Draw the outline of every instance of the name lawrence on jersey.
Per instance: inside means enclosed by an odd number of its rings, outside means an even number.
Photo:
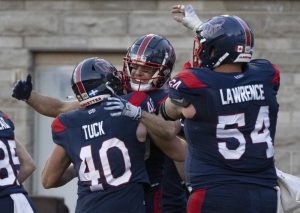
[[[250,85],[240,86],[232,88],[220,89],[220,93],[222,104],[223,105],[238,103],[254,100],[265,100],[263,84],[253,84],[255,85]]]
[[[83,125],[82,128],[84,132],[85,138],[87,140],[95,138],[105,134],[104,130],[103,129],[103,121],[99,121],[101,122],[96,122],[92,124],[87,125]]]

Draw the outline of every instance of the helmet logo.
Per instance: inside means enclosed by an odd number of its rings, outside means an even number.
[[[224,19],[215,19],[217,20],[213,20],[207,23],[202,25],[201,28],[202,31],[201,34],[203,37],[211,37],[217,32],[221,29],[225,21]]]
[[[97,93],[98,95],[98,90],[92,90],[89,92],[89,96],[92,97],[96,95]]]

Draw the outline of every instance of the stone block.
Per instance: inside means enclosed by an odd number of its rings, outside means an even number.
[[[38,36],[50,34],[57,33],[58,27],[58,14],[54,14],[54,12],[48,12],[40,11],[33,13],[30,11],[12,11],[8,12],[0,12],[0,34],[3,35],[40,35]]]
[[[87,49],[88,43],[88,39],[87,37],[77,36],[51,36],[47,37],[43,36],[44,37],[25,37],[24,42],[24,46],[29,49],[32,50],[38,51],[47,50],[63,50],[61,49],[68,50],[74,50]]]
[[[50,1],[46,0],[47,1],[39,0],[41,1],[31,0],[26,0],[25,3],[25,7],[27,10],[44,11],[53,11],[57,10],[59,11],[70,10],[74,9],[72,7],[72,1],[68,1],[54,0]],[[81,2],[83,3],[85,2],[80,1],[76,1],[78,2],[77,6],[78,4],[82,5]],[[89,9],[87,8],[81,8],[84,9]],[[89,2],[88,0],[87,2]]]
[[[253,30],[254,34],[258,37],[263,38],[298,38],[300,31],[300,18],[298,13],[294,12],[276,13],[278,12],[270,13],[249,12],[247,13],[238,12],[234,15],[238,15],[247,21]]]
[[[24,1],[16,0],[1,0],[0,3],[0,11],[15,10],[23,10],[24,8],[25,1],[24,3]]]
[[[299,4],[292,0],[288,1],[280,0],[282,1],[272,1],[272,3],[269,2],[271,1],[265,0],[243,1],[243,3],[242,4],[235,0],[232,0],[228,1],[224,1],[226,8],[226,10],[237,11],[243,11],[247,12],[251,11],[268,12],[279,12],[277,13],[284,12],[295,12],[299,11]]]
[[[253,58],[264,58],[269,60],[273,63],[277,64],[278,65],[289,65],[289,66],[293,65],[297,65],[299,64],[300,52],[299,50],[295,50],[289,49],[291,50],[281,51],[277,51],[269,50],[261,51],[259,50],[255,51]],[[288,69],[287,71],[289,71]]]
[[[164,1],[158,1],[158,9],[161,10],[170,11],[170,9],[173,5],[180,4],[191,4],[199,16],[203,13],[203,11],[207,12],[208,11],[215,11],[217,7],[218,12],[222,12],[226,10],[226,7],[227,1],[221,1],[217,0],[211,1],[207,0],[195,1],[182,1],[182,2],[171,0],[168,0]]]
[[[284,38],[275,38],[269,39],[271,38],[265,38],[255,37],[255,50],[276,51],[274,50],[285,51],[296,50],[300,50],[300,43],[298,39],[299,38],[292,38],[288,39]]]
[[[22,48],[23,46],[23,41],[22,37],[0,37],[0,47],[3,48]]]
[[[174,21],[172,16],[167,12],[160,12],[138,11],[134,11],[128,16],[129,20],[128,25],[129,23],[129,28],[128,33],[131,35],[139,35],[151,33],[160,34],[166,36],[166,37],[171,36],[181,36],[188,35],[189,31],[185,28],[181,26],[176,22]]]
[[[121,36],[127,33],[127,17],[125,13],[121,12],[89,12],[85,13],[81,12],[71,13],[64,17],[63,23],[64,25],[63,33],[67,35],[84,35],[91,36],[96,35],[98,36],[117,35]]]
[[[280,110],[278,113],[278,123],[281,125],[290,125],[292,118],[292,113],[289,111],[284,111]]]
[[[300,86],[300,73],[298,73],[300,72],[296,73],[293,75],[294,79],[294,85],[296,86]]]
[[[110,36],[92,37],[88,39],[88,48],[91,49],[110,50],[110,51],[115,50],[121,50],[126,52],[128,47],[132,45],[133,43],[139,36],[128,36],[124,35],[126,36]]]
[[[1,48],[0,51],[0,67],[3,68],[28,68],[31,63],[31,55],[28,49],[7,49]]]

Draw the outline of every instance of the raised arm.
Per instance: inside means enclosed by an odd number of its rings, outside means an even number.
[[[193,5],[187,4],[188,5],[183,5],[177,4],[179,5],[174,5],[171,10],[171,12],[174,16],[173,17],[175,21],[182,24],[186,27],[194,32],[198,29],[203,22],[200,19],[197,15],[195,11],[192,6]]]
[[[16,153],[20,161],[20,170],[18,176],[18,180],[21,184],[22,183],[35,171],[36,167],[32,158],[28,152],[26,150],[23,145],[16,141]]]
[[[51,117],[55,117],[59,114],[63,112],[69,111],[73,109],[76,109],[80,107],[78,101],[69,102],[63,101],[58,100],[58,99],[47,96],[45,96],[33,90],[32,89],[31,75],[29,74],[26,79],[27,80],[19,80],[14,87],[13,90],[12,96],[17,99],[20,100],[26,101],[26,103],[39,113],[43,115]]]

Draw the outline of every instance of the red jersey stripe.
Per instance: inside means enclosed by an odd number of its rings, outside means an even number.
[[[280,82],[280,71],[277,65],[276,64],[272,64],[274,69],[275,69],[275,73],[272,79],[272,84],[278,85]]]
[[[148,96],[145,92],[139,91],[134,91],[129,99],[129,102],[135,106],[140,106],[147,97]]]
[[[52,124],[51,126],[53,131],[57,133],[63,132],[66,128],[59,119],[57,116],[52,123]]]
[[[191,71],[184,69],[183,70],[179,72],[176,76],[177,77],[179,77],[184,84],[189,88],[202,88],[207,87],[207,84],[198,79],[197,78]]]

